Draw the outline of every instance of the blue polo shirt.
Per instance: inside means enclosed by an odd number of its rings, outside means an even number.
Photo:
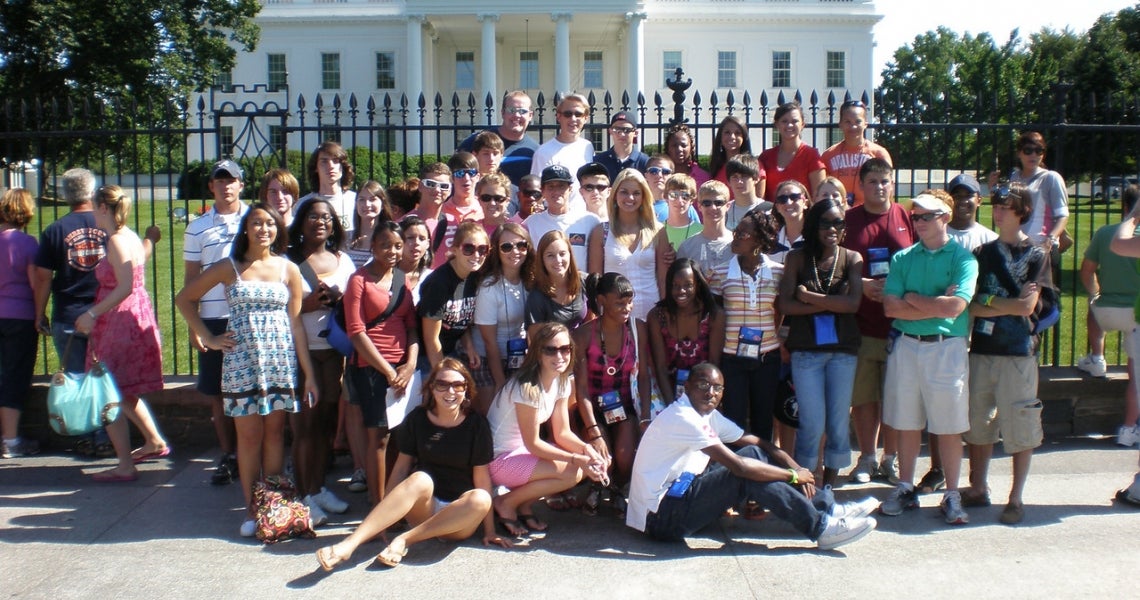
[[[908,291],[931,297],[945,295],[945,290],[952,285],[958,285],[953,295],[963,299],[968,305],[974,295],[978,273],[978,266],[974,255],[952,239],[941,248],[932,251],[926,248],[921,241],[897,253],[892,257],[890,270],[884,286],[884,294],[901,298]],[[935,335],[939,334],[965,337],[969,331],[969,312],[965,309],[953,319],[933,318],[915,320],[895,319],[892,326],[902,332],[913,335]]]
[[[611,184],[620,172],[627,168],[633,168],[644,174],[649,159],[648,155],[635,148],[627,159],[620,161],[612,147],[605,151],[594,155],[593,161],[602,164],[607,170]]]

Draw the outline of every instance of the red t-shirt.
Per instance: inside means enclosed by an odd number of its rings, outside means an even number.
[[[888,256],[892,256],[897,252],[914,244],[916,240],[913,227],[908,212],[899,204],[892,202],[888,211],[882,214],[873,214],[867,211],[864,205],[847,210],[845,216],[846,228],[843,246],[860,254],[863,259],[863,278],[871,277],[872,262],[869,256],[869,250],[873,248],[886,248]],[[864,295],[856,315],[856,321],[862,335],[882,339],[886,339],[892,321],[885,316],[882,303],[870,301]]]
[[[807,144],[802,144],[786,168],[780,169],[777,164],[779,150],[778,146],[767,149],[760,154],[759,161],[767,175],[767,180],[765,192],[765,199],[774,203],[777,190],[782,182],[789,180],[796,180],[808,188],[810,193],[814,193],[808,177],[810,173],[825,169],[825,164],[821,161],[819,151]]]
[[[366,267],[361,267],[350,277],[344,295],[346,332],[350,337],[365,330],[365,325],[386,310],[392,296],[390,290],[381,288],[371,281]],[[383,321],[371,329],[367,330],[367,336],[387,362],[393,365],[404,363],[408,342],[408,333],[418,328],[418,319],[413,305],[411,291],[407,290],[402,296],[399,307]],[[360,367],[368,365],[361,357],[357,356],[355,365]]]

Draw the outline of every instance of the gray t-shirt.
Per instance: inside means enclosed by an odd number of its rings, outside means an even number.
[[[731,249],[731,236],[713,240],[708,239],[701,233],[684,241],[678,248],[676,253],[678,258],[688,258],[696,262],[700,267],[703,274],[707,275],[713,268],[727,263],[733,256]]]

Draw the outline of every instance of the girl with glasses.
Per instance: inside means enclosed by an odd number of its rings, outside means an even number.
[[[517,223],[506,223],[499,227],[492,236],[490,254],[482,268],[475,276],[478,280],[475,315],[477,331],[473,333],[476,350],[481,358],[481,367],[473,372],[480,398],[475,409],[485,415],[490,401],[506,382],[507,377],[520,366],[526,349],[525,320],[525,307],[527,288],[523,275],[530,272],[534,259],[527,230]]]
[[[397,431],[398,456],[385,497],[349,536],[340,542],[317,550],[317,560],[326,572],[349,560],[358,546],[375,538],[401,519],[406,519],[409,527],[394,537],[376,557],[376,562],[389,567],[398,567],[412,545],[430,539],[460,542],[470,537],[482,526],[484,546],[512,547],[510,542],[496,534],[491,516],[491,481],[488,466],[492,458],[492,438],[488,422],[472,408],[475,385],[461,362],[447,357],[434,368],[422,387],[423,404],[411,412]]]
[[[768,177],[766,199],[774,202],[777,191],[783,181],[794,180],[806,183],[809,190],[815,190],[826,176],[825,166],[817,150],[802,140],[801,135],[805,125],[802,109],[799,103],[793,101],[780,105],[774,113],[775,128],[779,134],[779,144],[762,152],[758,158]]]
[[[475,193],[483,212],[482,224],[488,236],[493,236],[500,225],[508,223],[521,224],[523,219],[516,215],[509,215],[509,207],[511,196],[511,186],[510,181],[505,175],[498,173],[483,175],[475,187]]]
[[[434,367],[445,356],[463,357],[470,368],[480,368],[481,361],[469,331],[474,324],[475,304],[477,289],[475,279],[469,276],[482,267],[491,249],[490,242],[482,225],[475,221],[465,221],[458,226],[448,253],[448,260],[430,274],[424,281],[417,310],[422,322],[421,328],[424,347],[429,364]]]
[[[768,254],[775,262],[783,263],[788,251],[802,246],[804,239],[802,235],[804,228],[805,211],[811,202],[807,188],[797,180],[787,180],[777,186],[776,191],[773,214],[780,226],[775,248]]]
[[[1021,134],[1017,142],[1017,161],[1020,167],[1011,173],[1010,182],[1018,182],[1024,185],[1032,200],[1031,216],[1020,229],[1036,243],[1052,254],[1052,264],[1055,270],[1054,275],[1059,273],[1060,253],[1068,249],[1072,242],[1065,230],[1069,216],[1066,183],[1060,174],[1045,167],[1046,143],[1044,137],[1037,131],[1028,131]],[[997,186],[996,175],[991,175],[990,182],[991,189]]]

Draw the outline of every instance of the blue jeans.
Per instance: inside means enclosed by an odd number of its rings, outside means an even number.
[[[88,339],[86,335],[75,333],[69,348],[68,339],[74,331],[74,323],[63,323],[53,320],[51,326],[53,343],[65,371],[69,373],[86,373],[86,360]],[[67,357],[63,355],[67,350]]]
[[[773,409],[780,377],[780,353],[773,350],[759,359],[742,358],[727,354],[722,357],[721,364],[725,387],[724,395],[721,407],[723,414],[742,428],[767,441],[772,441]]]
[[[664,541],[678,541],[717,520],[728,508],[753,500],[777,517],[787,522],[811,540],[816,540],[825,528],[825,516],[829,514],[834,504],[834,497],[830,489],[819,489],[811,501],[796,488],[785,482],[758,482],[733,475],[724,465],[713,462],[703,473],[695,477],[689,489],[681,498],[664,497],[656,512],[648,513],[645,532],[652,537]],[[747,446],[737,451],[738,456],[769,462],[765,453],[758,446]]]
[[[852,354],[824,352],[796,352],[791,353],[792,371],[798,405],[799,425],[795,446],[795,461],[801,465],[813,470],[818,462],[821,437],[826,430],[826,446],[824,452],[824,465],[829,468],[838,469],[850,465],[850,433],[849,419],[857,356]]]

